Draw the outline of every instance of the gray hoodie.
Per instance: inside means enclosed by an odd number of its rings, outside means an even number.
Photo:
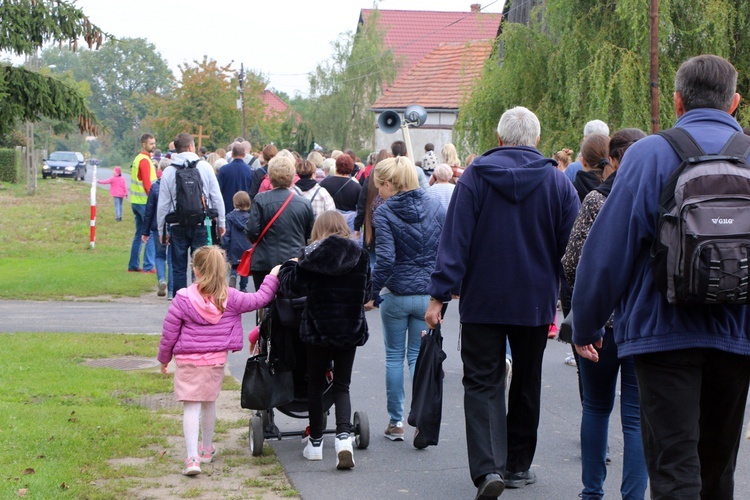
[[[205,161],[200,160],[197,165],[201,176],[203,191],[209,208],[217,209],[219,228],[225,228],[225,207],[219,186],[213,168]],[[175,178],[176,168],[171,166],[164,170],[161,178],[157,212],[157,219],[159,235],[162,240],[166,216],[175,210],[175,199],[176,187]],[[172,156],[172,164],[181,165],[199,159],[197,154],[190,152],[184,152]]]

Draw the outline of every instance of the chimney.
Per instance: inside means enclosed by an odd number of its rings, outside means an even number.
[[[476,4],[471,4],[470,7],[471,13],[479,13],[481,10],[481,4],[475,3]]]

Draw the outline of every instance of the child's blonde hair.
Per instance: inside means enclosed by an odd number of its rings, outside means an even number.
[[[225,310],[224,305],[228,294],[226,280],[227,271],[226,266],[226,259],[224,251],[218,247],[214,246],[203,246],[196,251],[192,256],[193,266],[201,277],[196,276],[196,283],[198,290],[203,297],[213,297],[213,303],[222,314]]]
[[[350,230],[348,225],[342,214],[335,210],[328,210],[319,215],[314,224],[311,234],[310,242],[312,243],[323,239],[332,235],[336,235],[345,238],[350,238]]]

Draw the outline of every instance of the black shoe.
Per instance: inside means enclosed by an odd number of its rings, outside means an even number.
[[[521,488],[527,485],[532,484],[536,482],[536,476],[534,472],[530,470],[524,471],[526,472],[510,473],[506,472],[505,477],[505,486],[508,488]]]
[[[502,494],[505,488],[505,484],[502,477],[499,474],[491,473],[486,475],[480,483],[477,489],[477,494],[474,500],[484,500],[495,499]]]
[[[418,429],[416,427],[415,430],[413,440],[413,446],[417,449],[423,449],[427,447],[428,445],[425,438],[424,438],[423,434],[420,434]]]

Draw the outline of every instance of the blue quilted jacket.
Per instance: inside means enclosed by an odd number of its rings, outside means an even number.
[[[391,197],[375,210],[373,223],[377,235],[375,252],[376,260],[372,278],[373,286],[372,291],[373,298],[377,298],[383,287],[398,295],[419,295],[426,294],[431,274],[435,267],[439,241],[445,218],[445,210],[437,199],[430,197],[421,188],[411,191],[401,192]]]

